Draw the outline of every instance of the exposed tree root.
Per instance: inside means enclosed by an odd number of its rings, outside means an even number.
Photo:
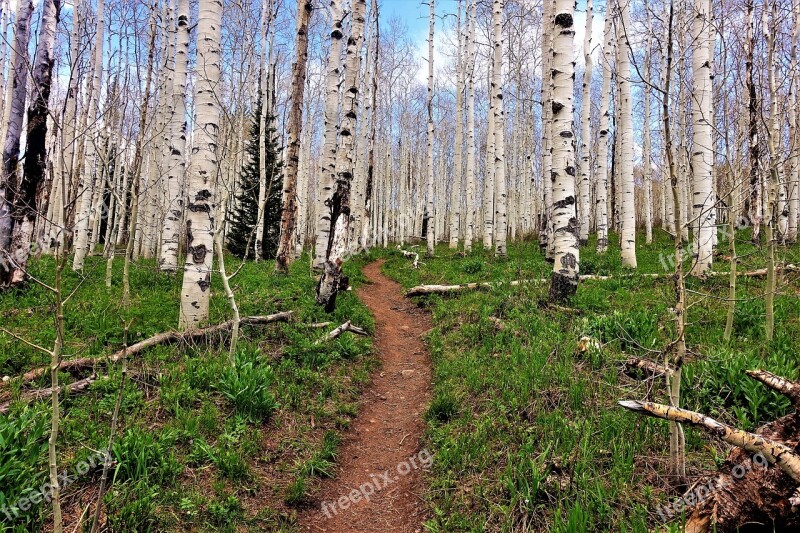
[[[159,345],[171,344],[182,341],[189,342],[203,341],[216,334],[226,332],[232,329],[234,321],[230,320],[213,326],[181,332],[172,331],[160,333],[136,343],[125,350],[121,350],[108,357],[85,357],[62,362],[58,370],[72,371],[105,363],[106,361],[115,362],[125,355],[129,357],[143,351],[148,348]],[[261,325],[276,322],[288,322],[294,314],[291,310],[264,316],[252,316],[241,318],[240,325]],[[22,382],[28,382],[36,379],[50,371],[50,367],[41,367],[25,373],[22,377]],[[0,385],[7,385],[11,381],[0,383]]]
[[[623,407],[651,416],[695,426],[736,447],[730,454],[718,474],[701,480],[681,499],[658,512],[666,521],[679,518],[683,512],[687,518],[685,531],[696,533],[712,531],[723,532],[743,531],[761,523],[771,531],[787,531],[800,529],[798,486],[800,482],[800,455],[797,451],[800,440],[800,416],[797,411],[760,427],[753,433],[740,430],[696,412],[643,401],[621,401]],[[764,371],[754,370],[746,373],[767,386],[788,396],[797,406],[800,395],[800,385]]]

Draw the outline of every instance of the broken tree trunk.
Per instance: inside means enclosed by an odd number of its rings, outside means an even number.
[[[800,513],[796,513],[798,504],[797,493],[800,482],[800,456],[797,451],[800,440],[800,412],[797,411],[762,426],[752,433],[737,429],[696,412],[645,401],[620,401],[623,407],[647,415],[697,427],[736,447],[729,455],[720,472],[709,479],[702,479],[683,498],[659,513],[665,521],[685,514],[687,519],[684,531],[697,533],[709,531],[732,532],[748,525],[763,524],[771,531],[790,531],[800,527]],[[761,370],[751,370],[747,374],[772,389],[790,398],[796,408],[800,403],[800,384]]]
[[[316,342],[316,344],[321,344],[324,342],[330,341],[335,339],[344,333],[349,331],[357,335],[364,336],[368,336],[368,333],[363,329],[359,327],[352,325],[352,322],[349,320],[344,323],[333,330],[327,335]]]

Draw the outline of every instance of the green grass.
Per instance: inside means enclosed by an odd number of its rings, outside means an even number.
[[[427,496],[432,516],[427,525],[430,531],[647,531],[658,524],[657,505],[674,496],[666,480],[668,451],[667,424],[639,416],[617,407],[617,400],[649,398],[664,401],[663,383],[657,382],[652,389],[621,374],[621,362],[630,354],[662,361],[662,352],[674,333],[674,290],[670,278],[651,279],[638,274],[663,271],[673,245],[662,232],[652,245],[637,244],[638,271],[623,270],[614,234],[608,254],[596,255],[593,241],[581,251],[581,273],[613,274],[615,280],[582,282],[571,305],[580,312],[568,313],[546,307],[548,284],[501,285],[492,289],[418,299],[432,311],[435,326],[429,336],[434,366],[434,396],[427,413],[426,445],[435,452]],[[683,404],[749,430],[787,412],[790,403],[745,376],[742,370],[759,366],[790,378],[798,378],[798,366],[793,347],[800,339],[800,302],[795,284],[782,287],[776,299],[776,338],[769,344],[764,339],[763,279],[739,278],[739,298],[732,342],[724,343],[725,303],[715,298],[728,296],[726,275],[703,282],[689,278],[687,288],[707,295],[690,294],[687,337],[691,356],[683,375]],[[550,268],[534,243],[510,244],[507,259],[499,260],[479,248],[464,257],[443,246],[417,270],[401,254],[387,250],[384,271],[407,287],[422,284],[443,284],[549,277]],[[687,438],[690,475],[714,469],[726,446],[689,429]],[[765,265],[764,253],[747,242],[749,235],[742,231],[737,240],[738,252],[744,256],[740,271]],[[603,342],[601,349],[579,354],[577,342],[585,334]],[[780,261],[797,262],[800,249],[779,249]],[[718,257],[715,270],[728,271],[728,264]],[[719,249],[726,254],[727,242],[719,242]],[[495,318],[505,325],[498,331]]]
[[[369,339],[345,335],[320,347],[313,342],[328,331],[309,328],[304,323],[330,321],[336,326],[348,319],[372,332],[373,322],[368,310],[350,291],[339,296],[336,311],[328,316],[314,301],[314,282],[305,256],[293,264],[289,276],[275,276],[272,262],[247,263],[232,283],[242,317],[294,310],[297,319],[287,324],[243,327],[233,367],[229,362],[227,339],[220,337],[214,343],[155,347],[133,357],[122,399],[119,430],[113,449],[113,484],[104,499],[113,531],[265,531],[288,527],[295,508],[318,483],[320,478],[331,474],[340,437],[355,413],[359,394],[376,362]],[[180,278],[159,273],[153,261],[138,261],[131,270],[132,301],[129,309],[121,307],[121,260],[115,263],[113,288],[104,287],[105,260],[90,256],[83,278],[70,271],[65,276],[65,292],[76,291],[66,306],[65,358],[108,355],[122,347],[125,323],[130,323],[129,344],[177,327]],[[14,503],[46,482],[49,409],[45,402],[27,406],[15,402],[7,416],[0,416],[0,507]],[[110,423],[121,378],[119,365],[112,365],[85,393],[62,399],[62,424],[58,443],[60,472],[74,472],[80,462],[107,445]],[[0,322],[6,328],[44,347],[53,343],[52,298],[42,287],[32,283],[26,290],[0,294]],[[0,335],[0,375],[14,376],[46,363],[48,358],[6,335]],[[76,497],[99,483],[101,464],[77,477],[64,491],[65,516],[79,516],[83,503]],[[49,505],[39,503],[10,523],[0,518],[0,530],[36,531],[50,520]],[[230,311],[217,276],[213,277],[209,324],[230,319]],[[33,263],[34,275],[46,283],[53,281],[53,259],[43,258]],[[354,284],[364,281],[359,269],[368,258],[357,258],[347,263],[346,271]],[[230,272],[239,267],[236,259],[226,258]],[[15,385],[5,396],[17,397],[20,387]],[[65,383],[80,378],[63,372]],[[47,376],[34,385],[47,386]]]

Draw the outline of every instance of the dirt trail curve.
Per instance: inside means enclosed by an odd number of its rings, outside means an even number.
[[[422,497],[422,471],[430,459],[419,443],[424,430],[423,413],[431,398],[431,370],[429,353],[421,337],[430,327],[429,314],[404,298],[401,286],[382,274],[380,260],[365,267],[364,273],[370,283],[359,288],[358,294],[375,317],[374,347],[382,363],[364,392],[359,414],[346,434],[339,451],[337,472],[334,477],[323,482],[310,507],[301,514],[298,521],[300,531],[333,533],[344,532],[421,532],[425,509]]]

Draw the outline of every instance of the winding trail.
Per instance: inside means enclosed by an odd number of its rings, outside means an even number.
[[[422,450],[420,442],[424,429],[423,413],[431,399],[431,371],[430,356],[421,336],[431,328],[429,314],[404,298],[401,286],[381,273],[382,260],[365,266],[364,273],[370,283],[358,288],[358,295],[371,311],[375,319],[374,347],[381,361],[363,395],[359,414],[344,437],[337,460],[338,470],[334,477],[323,482],[312,503],[298,518],[299,530],[330,533],[347,532],[421,532],[426,508],[422,499],[423,484],[422,473],[430,459],[426,450]]]

